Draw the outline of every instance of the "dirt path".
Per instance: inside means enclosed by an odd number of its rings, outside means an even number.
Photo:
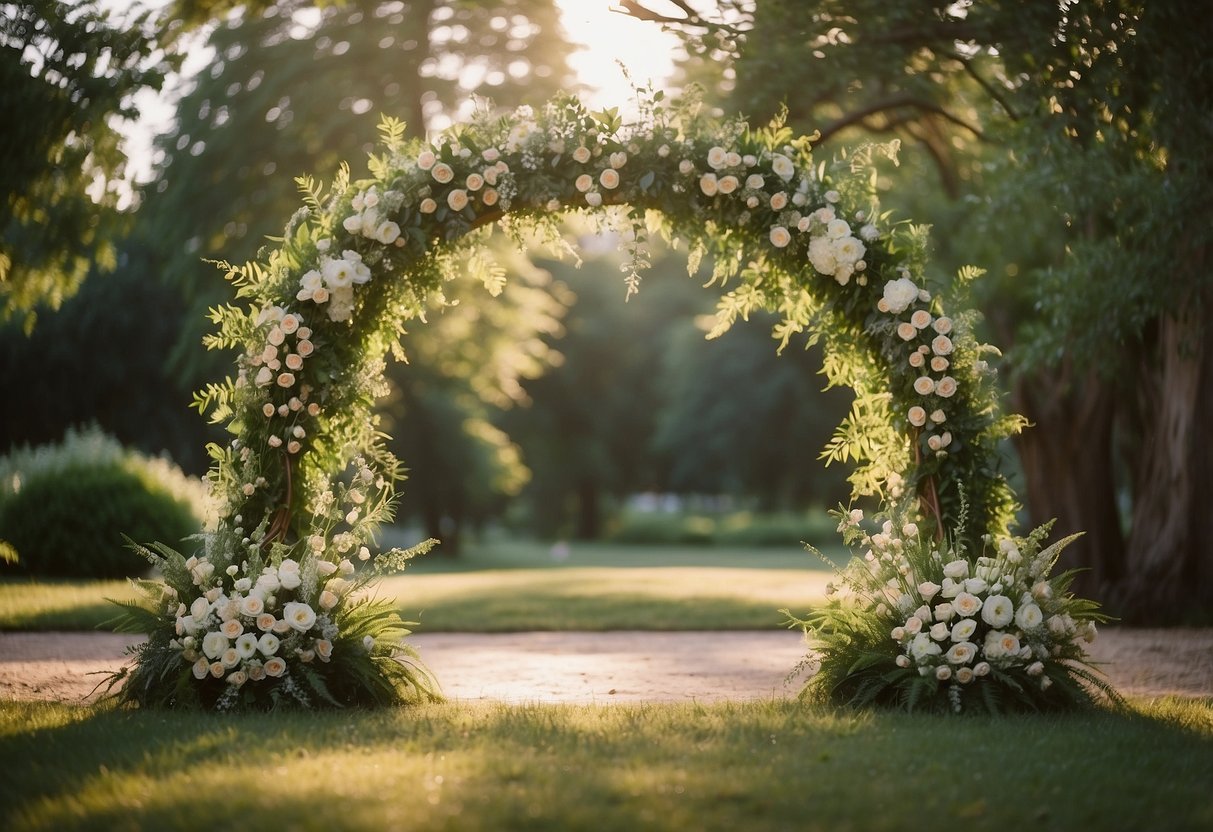
[[[804,653],[798,632],[576,632],[493,634],[419,634],[410,639],[440,681],[447,696],[455,699],[570,703],[641,702],[768,698],[794,695],[799,683],[785,684],[785,676]],[[102,674],[120,668],[130,636],[101,633],[0,633],[0,699],[86,701]],[[1213,629],[1137,630],[1107,628],[1090,650],[1122,693],[1134,696],[1213,696]]]

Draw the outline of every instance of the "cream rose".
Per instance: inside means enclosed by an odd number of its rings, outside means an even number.
[[[283,618],[290,627],[300,632],[307,632],[316,622],[316,613],[308,604],[301,602],[288,602],[283,609]]]
[[[770,242],[777,248],[784,248],[790,244],[791,240],[791,234],[785,226],[776,225],[771,228],[769,235]]]
[[[603,188],[610,190],[615,189],[620,184],[620,177],[618,171],[612,168],[609,168],[602,171],[599,177],[599,182]]]
[[[957,389],[957,383],[953,377],[945,376],[937,383],[935,391],[938,396],[945,398],[949,398],[954,395]]]
[[[727,175],[720,178],[718,182],[718,189],[721,194],[730,194],[737,190],[740,184],[737,178],[731,175]]]
[[[926,412],[921,406],[913,406],[908,410],[907,417],[911,425],[918,427],[925,425],[926,419]]]
[[[442,184],[446,184],[452,181],[454,177],[453,169],[445,163],[440,162],[434,165],[430,173],[436,181]]]
[[[581,174],[575,179],[574,186],[579,192],[584,193],[588,192],[593,186],[593,177],[589,174]]]
[[[467,206],[469,199],[467,192],[462,189],[454,189],[447,195],[447,202],[450,209],[457,212],[461,211]]]
[[[712,173],[705,173],[700,177],[699,184],[700,190],[709,197],[714,196],[718,193],[719,189],[718,181],[716,175]]]
[[[953,602],[953,606],[957,613],[963,617],[972,617],[982,610],[982,601],[976,596],[971,593],[963,591],[957,594]]]
[[[267,676],[274,677],[281,677],[286,670],[286,663],[281,657],[274,657],[268,659],[263,666],[264,671]]]

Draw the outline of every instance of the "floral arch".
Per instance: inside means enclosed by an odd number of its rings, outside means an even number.
[[[842,702],[997,709],[1001,700],[1038,708],[1086,701],[1105,687],[1086,666],[1080,640],[1093,634],[1096,607],[1067,593],[1069,576],[1047,577],[1061,544],[1043,548],[1044,530],[1021,539],[1008,535],[1015,498],[999,471],[997,443],[1021,427],[1019,417],[1000,415],[996,385],[966,311],[950,312],[924,281],[926,230],[882,214],[875,198],[873,158],[896,148],[868,147],[831,162],[813,160],[810,140],[777,123],[761,129],[702,116],[694,101],[664,104],[658,92],[626,126],[613,110],[594,114],[568,96],[503,117],[487,112],[428,143],[403,141],[403,124],[385,118],[381,153],[370,157],[368,178],[352,182],[344,167],[328,190],[301,179],[304,203],[266,258],[226,270],[239,303],[211,310],[217,329],[207,347],[239,350],[236,376],[197,395],[196,406],[236,435],[228,446],[211,446],[211,488],[221,504],[220,520],[187,555],[162,545],[138,548],[163,574],[163,581],[145,583],[146,603],[125,608],[125,627],[150,634],[121,678],[123,699],[145,705],[196,705],[211,708],[390,703],[437,695],[432,681],[403,640],[409,631],[394,607],[359,590],[431,546],[372,553],[375,528],[391,516],[398,463],[386,450],[371,415],[387,352],[402,356],[404,328],[472,260],[484,237],[476,230],[495,224],[523,244],[534,231],[554,233],[560,212],[582,211],[621,231],[637,270],[644,264],[644,241],[655,234],[687,245],[693,270],[705,255],[723,292],[717,311],[717,333],[758,308],[776,310],[779,348],[800,336],[823,342],[828,383],[853,387],[856,403],[823,454],[827,461],[852,462],[854,494],[880,497],[879,531],[856,510],[839,512],[840,531],[859,556],[841,573],[839,593],[799,623],[812,637],[819,669],[808,687]],[[635,268],[626,280],[629,295],[640,281]]]

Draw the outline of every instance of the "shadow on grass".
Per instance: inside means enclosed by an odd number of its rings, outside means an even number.
[[[101,828],[192,829],[200,828],[391,829],[821,829],[917,829],[959,822],[970,829],[1207,829],[1213,820],[1213,710],[1210,703],[1166,701],[1131,712],[985,718],[954,718],[847,712],[779,701],[704,705],[519,706],[451,704],[391,710],[231,717],[10,703],[0,706],[0,822],[6,830]]]

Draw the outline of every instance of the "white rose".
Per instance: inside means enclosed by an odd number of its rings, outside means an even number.
[[[888,307],[888,311],[893,314],[899,314],[907,308],[918,299],[918,288],[910,279],[903,277],[896,280],[886,282],[883,292],[883,299]]]
[[[294,629],[300,632],[307,632],[316,622],[316,613],[308,604],[301,602],[288,602],[283,609],[283,619]]]
[[[923,620],[917,616],[912,616],[906,620],[904,627],[905,631],[910,634],[918,634],[921,630],[923,626]]]
[[[937,680],[945,681],[951,678],[952,674],[952,668],[946,665],[941,665],[935,669],[935,676]]]
[[[934,611],[934,616],[936,620],[946,622],[951,620],[955,615],[955,611],[952,604],[948,602],[944,602],[935,606]]]
[[[204,620],[210,612],[211,606],[205,597],[198,597],[191,603],[190,612],[194,620],[200,622]]]
[[[235,647],[237,653],[242,660],[246,660],[252,658],[257,651],[258,645],[258,636],[253,633],[244,633],[236,640]]]
[[[715,170],[719,170],[727,166],[727,152],[723,147],[715,146],[709,149],[707,156],[707,162],[709,166]]]
[[[814,269],[822,274],[832,276],[837,268],[837,259],[832,242],[827,237],[815,237],[810,242],[808,253],[808,258]]]
[[[794,176],[795,168],[791,160],[780,154],[774,154],[772,157],[772,169],[774,173],[786,182]]]
[[[683,159],[679,165],[679,170],[681,174],[688,175],[692,173],[694,169],[694,164],[689,160]]]
[[[417,164],[420,169],[425,170],[430,170],[435,164],[437,160],[435,154],[428,150],[427,150],[420,153],[417,159]]]
[[[957,613],[963,617],[971,617],[976,615],[982,608],[982,601],[976,596],[967,592],[961,592],[954,598],[953,605]]]
[[[1042,662],[1038,661],[1029,665],[1026,670],[1029,675],[1038,676],[1042,674],[1044,670],[1044,666]]]
[[[332,609],[338,603],[339,599],[335,593],[327,589],[320,593],[318,601],[321,608],[327,611]]]
[[[976,645],[967,641],[963,641],[953,645],[945,655],[946,660],[951,664],[968,664],[976,657],[977,649]]]
[[[941,587],[940,585],[930,581],[925,581],[918,584],[917,588],[921,596],[924,600],[929,601],[940,591]],[[911,537],[917,535],[917,530],[915,530],[915,535],[906,535]]]
[[[952,627],[951,632],[951,639],[956,642],[961,642],[968,641],[974,634],[977,628],[977,624],[975,620],[971,618],[963,618]]]
[[[938,655],[942,652],[941,647],[930,638],[928,634],[924,633],[920,633],[914,637],[910,647],[910,652],[916,661],[921,661],[929,656]]]
[[[970,593],[976,595],[986,592],[988,585],[987,581],[981,577],[974,577],[964,580],[965,590]]]
[[[228,648],[229,644],[227,637],[217,631],[207,632],[203,639],[202,646],[202,651],[207,658],[214,660],[218,658]]]
[[[591,151],[586,146],[580,146],[572,152],[572,157],[576,162],[584,164],[590,160],[591,156]]]
[[[968,575],[969,563],[963,559],[957,559],[950,562],[944,566],[944,575],[953,579],[961,579]]]
[[[765,183],[763,177],[759,174],[751,174],[746,178],[745,187],[752,190],[761,190],[764,186]]]
[[[936,382],[928,376],[920,376],[914,381],[913,388],[918,394],[924,396],[929,395],[936,390]]]
[[[326,577],[335,573],[338,569],[337,565],[329,561],[318,561],[316,564],[316,570],[319,575],[323,577]]]
[[[940,622],[932,626],[930,632],[931,638],[937,641],[943,641],[949,637],[949,627],[944,623]]]
[[[1015,623],[1022,629],[1026,631],[1032,630],[1040,626],[1043,620],[1043,614],[1039,606],[1033,603],[1029,603],[1019,607],[1015,614]]]
[[[257,648],[264,656],[269,657],[274,655],[278,650],[280,646],[280,640],[273,632],[265,632],[257,639]]]

